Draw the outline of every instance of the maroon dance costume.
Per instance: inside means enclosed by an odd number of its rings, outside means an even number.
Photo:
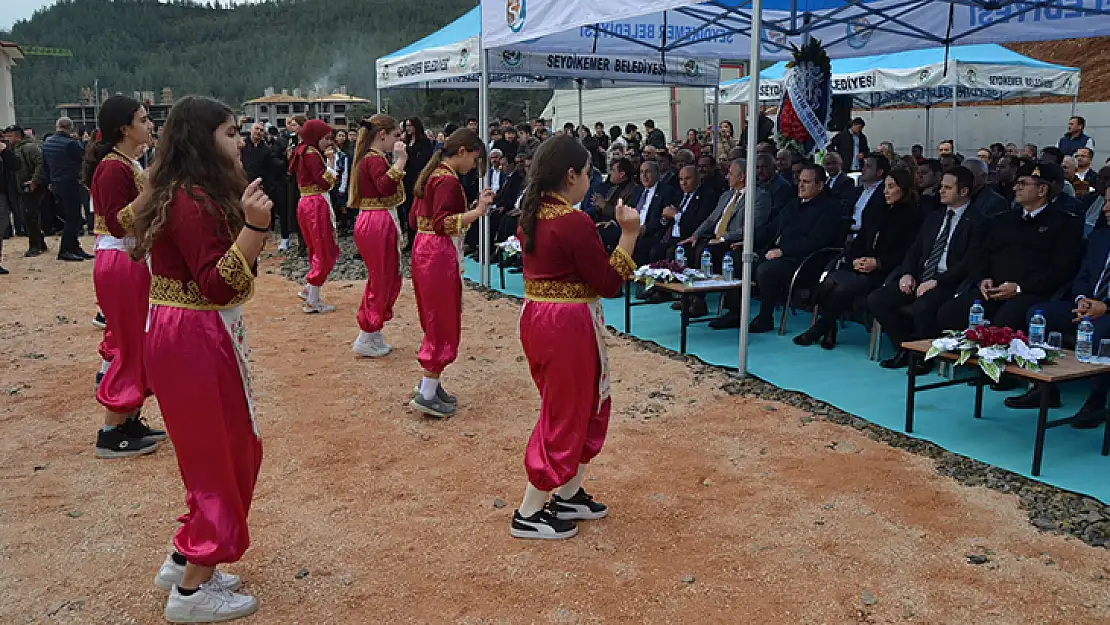
[[[637,267],[631,257],[620,247],[608,256],[590,216],[572,207],[564,198],[550,193],[543,198],[537,215],[532,252],[523,253],[525,300],[519,324],[521,342],[534,381],[541,395],[541,413],[527,445],[525,463],[529,482],[540,491],[551,491],[567,483],[577,474],[580,464],[587,464],[599,453],[605,440],[611,407],[608,363],[604,340],[606,333],[600,297],[615,297]],[[523,241],[523,231],[516,234]]]
[[[178,519],[182,524],[174,538],[175,548],[191,563],[207,567],[239,560],[249,545],[247,518],[262,457],[262,447],[254,416],[250,370],[241,307],[253,294],[256,267],[250,266],[234,241],[236,234],[229,231],[226,220],[206,209],[203,191],[193,189],[196,199],[180,187],[174,193],[167,224],[151,250],[150,314],[145,346],[147,378],[159,403],[170,439],[174,446],[186,492],[187,513]]]
[[[423,197],[414,199],[410,215],[410,223],[416,231],[412,253],[412,277],[421,325],[424,335],[417,360],[425,371],[439,374],[456,359],[461,335],[462,280],[462,237],[467,229],[461,219],[468,208],[465,193],[455,171],[446,164],[441,164],[428,176]]]
[[[319,120],[308,120],[299,132],[302,141],[296,149],[290,162],[289,171],[296,179],[301,196],[297,208],[297,217],[310,262],[310,270],[306,276],[308,285],[320,287],[325,283],[339,256],[339,248],[336,239],[334,216],[330,201],[329,192],[336,180],[336,173],[328,168],[324,157],[317,148],[319,141],[331,133],[331,127]]]
[[[351,205],[360,211],[354,229],[354,240],[367,269],[368,277],[357,318],[360,329],[368,333],[380,332],[385,322],[392,320],[394,306],[402,285],[400,254],[401,231],[397,207],[405,201],[405,191],[402,183],[404,171],[390,165],[383,153],[372,149],[357,165],[357,198],[352,198]]]
[[[139,196],[143,171],[134,160],[113,149],[101,161],[94,172],[90,190],[94,211],[94,231],[96,242],[93,278],[97,301],[104,315],[106,327],[103,339],[98,349],[102,359],[111,363],[97,389],[96,395],[99,403],[113,413],[131,413],[141,408],[149,392],[144,374],[143,351],[144,329],[147,313],[150,284],[150,274],[146,263],[130,260],[129,251],[133,244],[131,233],[133,222],[132,202]]]

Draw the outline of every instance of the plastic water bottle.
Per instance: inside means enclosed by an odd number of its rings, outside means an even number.
[[[975,300],[969,311],[969,328],[976,328],[983,325],[985,312],[980,300]]]
[[[731,253],[726,253],[723,258],[722,263],[722,276],[725,281],[730,281],[734,279],[734,260]]]
[[[1031,345],[1044,345],[1046,341],[1046,321],[1042,310],[1036,310],[1035,314],[1030,318],[1028,337]]]
[[[1090,362],[1092,358],[1094,327],[1088,316],[1084,316],[1078,327],[1076,342],[1075,352],[1077,360],[1081,362]]]
[[[675,261],[680,267],[685,268],[686,266],[686,254],[683,246],[680,245],[676,247],[675,254]]]
[[[712,276],[712,256],[708,249],[702,252],[700,260],[700,267],[701,273],[708,277]]]

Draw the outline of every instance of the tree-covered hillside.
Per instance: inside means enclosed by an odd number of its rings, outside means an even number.
[[[72,49],[73,57],[29,56],[16,67],[13,76],[17,117],[40,129],[53,124],[56,103],[77,101],[82,87],[92,87],[95,80],[110,92],[159,91],[168,86],[176,96],[191,93],[215,96],[235,106],[262,94],[265,88],[347,87],[350,93],[374,100],[375,60],[440,28],[476,5],[474,0],[273,0],[224,8],[219,0],[203,4],[187,0],[63,0],[14,26],[11,33],[0,33],[0,37],[23,45]],[[406,90],[385,91],[391,114],[423,116],[430,125],[456,122],[477,112],[477,93]],[[521,91],[493,91],[492,113],[521,117],[527,100],[532,113],[540,111],[550,94]]]

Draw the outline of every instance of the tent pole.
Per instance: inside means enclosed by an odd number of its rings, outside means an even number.
[[[952,115],[953,119],[952,124],[953,129],[952,140],[953,153],[958,153],[958,148],[957,143],[959,134],[958,113],[957,105],[958,99],[958,82],[959,84],[958,70],[953,63],[954,69],[952,72],[953,79],[952,94]]]
[[[747,144],[746,189],[754,188],[756,184],[756,155],[757,133],[759,118],[759,102],[758,98],[760,74],[759,70],[760,64],[763,0],[752,0],[751,14],[750,61],[747,125],[748,139]],[[742,260],[742,278],[738,360],[738,373],[741,378],[747,377],[748,363],[748,321],[750,317],[752,272],[755,259],[754,239],[755,193],[745,191],[743,255]]]
[[[713,151],[717,159],[721,159],[719,140],[720,134],[719,126],[720,124],[720,91],[719,86],[714,90],[714,100],[712,120],[713,136]]]
[[[484,145],[488,145],[489,138],[488,119],[488,74],[487,51],[479,45],[480,53],[479,114],[479,131]],[[490,260],[489,256],[490,246],[490,217],[486,215],[480,218],[479,247],[479,260],[480,264],[479,281],[482,286],[488,287],[490,283]],[[483,190],[487,187],[487,180],[485,175],[479,175],[479,188]]]
[[[578,115],[578,125],[580,126],[584,125],[583,98],[582,83],[582,79],[576,79]]]
[[[926,104],[925,109],[925,138],[924,143],[926,150],[928,145],[931,145],[930,129],[930,112],[931,108],[930,105]]]
[[[1078,94],[1078,90],[1074,96],[1073,95],[1073,100],[1071,108],[1071,115],[1073,118],[1076,114],[1076,113]]]
[[[381,102],[382,102],[381,97],[381,89],[376,87],[376,109],[378,113],[382,113]]]

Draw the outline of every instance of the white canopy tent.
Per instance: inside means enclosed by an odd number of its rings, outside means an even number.
[[[746,43],[751,67],[759,67],[761,58],[789,59],[789,46],[803,44],[812,36],[821,40],[832,58],[843,58],[959,44],[1065,39],[1080,34],[1087,37],[1110,35],[1110,7],[1101,0],[963,0],[954,3],[935,0],[713,0],[703,3],[680,0],[481,0],[483,48],[531,44],[540,46],[563,37],[592,37],[595,51],[616,42],[646,47],[663,53],[707,42],[720,48],[717,58],[741,58]],[[753,263],[754,196],[749,194],[744,223],[742,319],[749,319]],[[757,127],[759,74],[755,72],[748,102],[748,128]],[[747,324],[741,323],[738,366],[741,375],[746,375],[748,337]],[[755,180],[755,141],[748,141],[747,180]]]

